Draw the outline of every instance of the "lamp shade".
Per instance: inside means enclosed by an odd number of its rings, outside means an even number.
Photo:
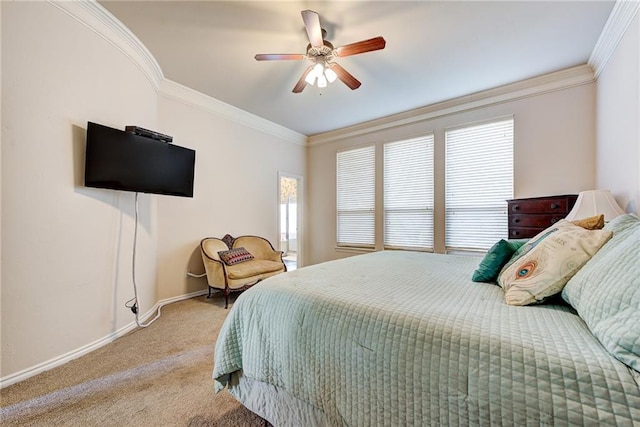
[[[605,222],[607,222],[618,216],[625,214],[625,211],[617,204],[609,190],[589,190],[580,192],[573,208],[566,217],[567,220],[574,220],[581,219],[603,214]]]

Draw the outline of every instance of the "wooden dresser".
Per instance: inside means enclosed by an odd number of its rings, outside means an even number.
[[[508,231],[510,239],[526,238],[530,238],[547,228],[559,220],[564,218],[570,211],[575,203],[578,195],[562,195],[558,196],[552,196],[507,200],[508,206]]]

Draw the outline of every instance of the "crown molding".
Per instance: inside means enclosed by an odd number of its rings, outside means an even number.
[[[164,77],[161,68],[153,56],[146,47],[126,26],[103,7],[96,0],[81,0],[63,1],[47,0],[51,4],[89,28],[123,53],[139,68],[157,91]]]
[[[159,95],[203,110],[217,115],[240,124],[280,138],[299,145],[306,145],[307,137],[304,135],[270,121],[228,104],[190,88],[165,78],[160,82]]]
[[[352,126],[321,134],[313,135],[308,138],[308,145],[317,145],[362,135],[404,125],[415,123],[465,111],[539,95],[550,92],[561,90],[594,82],[593,68],[585,64],[506,85],[449,100]]]
[[[599,37],[587,63],[594,69],[594,73],[596,80],[604,69],[624,35],[629,26],[640,9],[640,0],[618,0],[614,5],[610,15]]]
[[[127,56],[143,73],[150,82],[158,94],[205,110],[241,124],[261,131],[300,145],[305,145],[307,140],[306,136],[286,128],[181,85],[165,78],[159,64],[143,43],[120,21],[95,0],[80,0],[64,1],[48,0],[50,4],[61,10],[93,31]]]

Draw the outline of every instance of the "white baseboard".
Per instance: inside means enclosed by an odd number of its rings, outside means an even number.
[[[120,329],[100,339],[67,353],[18,372],[0,378],[0,388],[4,388],[11,385],[27,379],[36,375],[64,364],[74,359],[78,358],[114,341],[118,338],[123,336],[137,327],[135,320]],[[143,323],[154,314],[162,307],[168,304],[179,301],[207,294],[207,290],[202,290],[158,301],[150,310],[140,317],[140,322]]]

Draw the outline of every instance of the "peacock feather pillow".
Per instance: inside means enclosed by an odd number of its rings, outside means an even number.
[[[515,256],[501,271],[498,278],[498,284],[504,289],[506,303],[512,305],[526,305],[540,303],[549,297],[561,292],[567,282],[612,236],[611,231],[601,230],[587,230],[566,220],[562,220],[540,233],[519,249]]]

